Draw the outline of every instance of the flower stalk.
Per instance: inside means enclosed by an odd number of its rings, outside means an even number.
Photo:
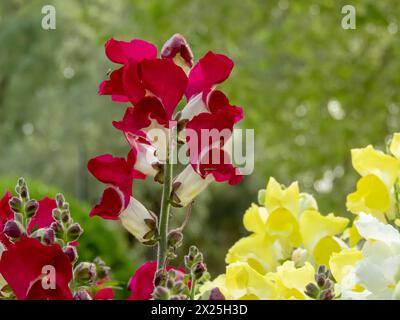
[[[162,196],[158,230],[159,230],[159,237],[157,259],[157,270],[163,270],[165,269],[168,250],[169,249],[168,242],[168,231],[170,211],[170,196],[172,188],[173,172],[173,163],[174,147],[176,143],[176,126],[173,126],[170,130],[170,137],[168,145],[168,152],[165,164],[164,165],[164,180]]]

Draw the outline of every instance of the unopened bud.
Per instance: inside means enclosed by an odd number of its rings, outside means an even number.
[[[193,64],[193,54],[186,40],[182,35],[177,33],[172,36],[164,45],[161,51],[161,58],[170,58],[186,72],[189,71]]]
[[[164,287],[160,286],[159,286],[157,287],[156,287],[152,295],[155,300],[167,300],[169,299],[169,295],[170,293],[168,289]]]
[[[13,220],[8,220],[5,225],[3,231],[4,234],[10,238],[15,239],[17,239],[22,236],[22,233],[21,228],[18,223]]]
[[[14,212],[22,213],[22,208],[23,204],[20,198],[16,197],[12,197],[9,201],[9,205]]]
[[[57,236],[59,234],[63,231],[62,225],[58,222],[55,221],[51,223],[50,228],[54,230]]]
[[[326,278],[325,274],[317,274],[315,275],[315,279],[317,283],[317,284],[319,287],[323,287],[325,284]]]
[[[74,223],[67,229],[67,233],[69,241],[73,241],[78,239],[79,237],[83,232],[82,228],[81,227],[78,223]]]
[[[91,296],[90,295],[87,290],[81,289],[76,293],[74,295],[74,300],[93,300]]]
[[[20,195],[23,200],[27,200],[29,198],[29,194],[28,189],[26,185],[22,186],[21,186],[19,190],[21,191],[19,193]]]
[[[52,210],[52,215],[55,220],[60,221],[61,219],[61,210],[57,208],[56,208]]]
[[[213,289],[212,289],[210,293],[209,300],[225,300],[225,297],[224,296],[219,289],[220,288],[215,288]]]
[[[32,199],[27,202],[25,208],[25,212],[27,217],[30,218],[35,215],[39,207],[39,205],[38,201]]]
[[[61,221],[65,224],[69,222],[70,220],[70,214],[68,210],[65,210],[61,211]]]
[[[295,263],[296,267],[303,267],[307,259],[307,250],[303,249],[305,248],[298,247],[300,248],[295,249],[292,254],[292,260]]]
[[[82,282],[91,282],[95,280],[96,276],[96,266],[94,263],[84,262],[80,262],[74,271],[75,279]]]
[[[64,196],[60,193],[56,195],[56,200],[57,206],[58,208],[62,208],[64,204],[65,200]]]
[[[333,291],[332,289],[327,289],[323,291],[320,296],[320,300],[332,300],[334,298]]]
[[[157,271],[155,275],[154,282],[155,287],[162,285],[164,285],[167,278],[167,274],[165,270],[161,269]]]
[[[169,246],[177,247],[181,246],[183,238],[183,235],[181,231],[177,229],[173,230],[171,230],[168,235],[168,242]]]
[[[305,294],[312,298],[316,299],[318,296],[319,292],[319,288],[313,283],[308,283],[310,284],[306,285],[306,289]]]
[[[54,244],[55,240],[55,233],[53,229],[49,228],[45,231],[45,232],[43,236],[43,242],[48,245],[50,245]]]
[[[207,270],[206,265],[202,262],[200,262],[196,264],[193,271],[193,274],[196,280],[200,279],[203,275],[206,270]]]
[[[67,246],[63,248],[63,252],[67,255],[69,259],[72,263],[76,261],[78,257],[77,251],[75,247],[73,246]]]

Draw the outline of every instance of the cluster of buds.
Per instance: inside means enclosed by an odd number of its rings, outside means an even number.
[[[187,300],[189,295],[187,285],[184,281],[184,277],[181,272],[173,269],[167,270],[169,271],[161,270],[157,273],[155,281],[155,288],[151,297],[155,300]]]
[[[57,194],[56,199],[56,203],[57,207],[52,210],[52,215],[54,220],[48,229],[46,229],[43,235],[43,240],[49,244],[56,242],[60,244],[60,246],[64,247],[65,252],[69,255],[72,262],[73,262],[77,259],[76,250],[74,254],[76,255],[72,254],[74,246],[70,245],[77,241],[83,232],[83,230],[79,223],[74,222],[71,216],[69,208],[69,203],[65,201],[65,197],[61,194]]]
[[[194,299],[197,292],[198,285],[200,285],[210,280],[210,275],[207,271],[207,268],[204,259],[203,255],[196,246],[190,246],[188,254],[184,258],[184,263],[189,275],[191,283],[191,293],[190,295],[191,299]]]
[[[330,300],[334,299],[334,284],[332,276],[330,270],[323,265],[318,268],[316,275],[315,273],[315,278],[316,284],[310,282],[306,287],[305,294],[310,297],[317,300]]]
[[[3,233],[12,241],[14,242],[24,235],[28,235],[28,229],[29,223],[31,219],[36,213],[38,211],[39,205],[38,201],[30,198],[28,186],[23,178],[20,178],[17,183],[15,190],[18,196],[14,196],[9,199],[9,205],[14,214],[14,218],[7,221],[6,222],[3,229]]]
[[[96,257],[92,262],[82,262],[77,265],[74,269],[74,287],[76,288],[74,296],[74,300],[92,300],[93,298],[100,289],[108,283],[110,285],[113,283],[109,281],[109,271],[110,269],[100,257]]]

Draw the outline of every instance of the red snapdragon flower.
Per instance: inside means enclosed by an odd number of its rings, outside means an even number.
[[[132,293],[128,300],[149,300],[152,298],[152,294],[154,290],[154,278],[157,267],[157,261],[148,261],[138,268],[135,273],[130,280],[128,286],[129,289]],[[178,276],[183,278],[184,274],[184,270],[182,268],[178,268],[167,266],[166,269],[167,271],[172,269],[178,271]]]
[[[143,175],[134,169],[135,158],[135,154],[132,150],[128,155],[128,159],[116,157],[109,154],[99,156],[90,160],[88,164],[89,171],[100,181],[108,185],[103,193],[99,203],[90,211],[90,216],[99,216],[105,219],[114,220],[121,220],[123,226],[140,241],[145,243],[153,239],[154,233],[154,229],[157,223],[157,217],[132,196],[132,184],[134,179],[140,178]]]
[[[10,246],[2,254],[0,261],[0,273],[4,278],[15,294],[18,299],[23,300],[27,299],[40,300],[65,300],[72,299],[72,294],[69,287],[69,283],[72,278],[72,265],[67,255],[62,251],[61,247],[57,244],[49,246],[41,244],[38,240],[31,238],[23,237],[18,241]],[[56,273],[55,276],[56,289],[44,289],[42,285],[42,280],[45,275],[42,268],[46,266],[53,266]]]

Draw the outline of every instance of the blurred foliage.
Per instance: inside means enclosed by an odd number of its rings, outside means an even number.
[[[110,102],[109,98],[96,96],[98,83],[106,77],[107,69],[115,67],[104,58],[103,44],[110,37],[121,39],[142,38],[161,46],[174,32],[180,32],[188,39],[197,59],[209,50],[226,54],[234,59],[237,65],[229,80],[221,86],[233,103],[244,106],[246,115],[242,128],[255,128],[256,144],[256,171],[239,186],[214,185],[197,200],[185,242],[196,242],[203,252],[213,273],[222,272],[224,254],[243,231],[241,224],[242,214],[271,174],[284,184],[299,179],[303,190],[316,194],[323,214],[332,211],[345,216],[345,196],[354,189],[356,175],[350,167],[350,148],[372,144],[384,149],[384,140],[390,133],[400,130],[399,108],[400,60],[399,24],[400,2],[396,0],[377,1],[371,0],[353,1],[357,11],[357,30],[344,30],[341,26],[341,9],[348,1],[336,0],[307,1],[225,0],[214,1],[154,0],[43,0],[8,0],[0,2],[0,165],[0,176],[10,174],[30,176],[93,203],[100,193],[101,185],[87,175],[86,163],[89,158],[102,153],[127,154],[127,145],[120,133],[112,128],[110,119],[121,119],[124,109],[121,105]],[[151,209],[158,211],[160,189],[150,181],[134,184],[134,195]],[[55,5],[57,12],[57,29],[48,31],[41,29],[41,7],[46,4]],[[132,250],[141,261],[152,257],[155,252],[132,243]],[[84,222],[87,237],[92,224],[109,224],[94,220]],[[177,224],[184,216],[179,209],[175,215]],[[107,260],[108,251],[101,254]]]

